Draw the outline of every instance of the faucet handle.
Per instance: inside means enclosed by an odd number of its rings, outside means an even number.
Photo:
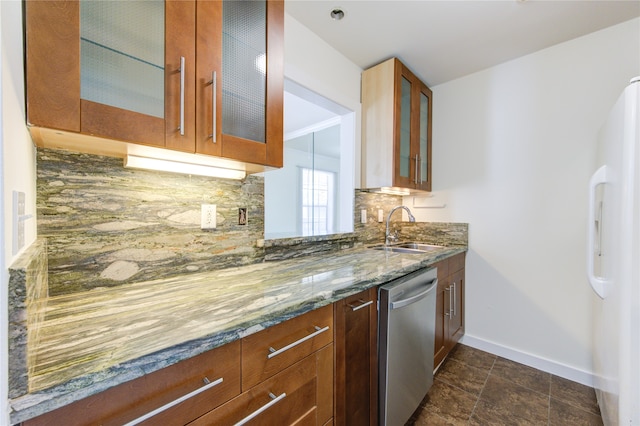
[[[388,242],[395,242],[399,241],[399,237],[398,232],[397,230],[390,232],[387,238]]]

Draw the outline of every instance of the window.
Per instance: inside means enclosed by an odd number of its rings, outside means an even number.
[[[334,215],[334,191],[335,173],[305,168],[301,168],[302,209],[301,216],[302,236],[319,235],[324,235],[333,233]]]

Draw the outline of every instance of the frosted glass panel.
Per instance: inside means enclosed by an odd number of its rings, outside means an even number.
[[[265,143],[266,85],[266,1],[223,1],[223,43],[222,108],[223,114],[222,121],[223,133],[259,142]]]
[[[88,0],[80,2],[81,70],[81,98],[95,102],[162,118],[164,117],[164,1],[158,0],[130,1],[95,1]]]
[[[401,108],[400,117],[401,121],[400,126],[400,176],[405,177],[410,177],[410,159],[411,129],[411,82],[403,77],[402,79]]]
[[[421,93],[420,98],[420,170],[420,182],[423,182],[427,181],[428,165],[428,119],[429,99],[425,94]]]

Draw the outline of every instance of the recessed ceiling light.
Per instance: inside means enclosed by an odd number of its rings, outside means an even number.
[[[344,18],[345,14],[343,10],[340,8],[334,8],[330,13],[331,18],[334,20],[338,21]]]

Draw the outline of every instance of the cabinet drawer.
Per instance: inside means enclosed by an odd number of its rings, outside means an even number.
[[[270,425],[279,426],[292,424],[305,418],[310,411],[316,412],[317,387],[316,380],[317,380],[316,355],[312,354],[278,374],[192,422],[189,426],[221,425],[233,425],[250,416],[256,415],[245,424],[263,426]],[[315,424],[315,414],[311,424]],[[304,422],[300,424],[310,424]]]
[[[331,304],[249,336],[242,339],[242,391],[247,390],[333,341],[333,310]]]
[[[240,394],[240,341],[220,347],[131,381],[122,384],[103,392],[76,402],[23,423],[24,426],[41,425],[121,425],[138,418],[205,386],[205,378],[212,384],[209,388],[150,418],[141,424],[176,425],[183,425]]]
[[[445,259],[443,260],[438,262],[431,266],[438,268],[437,269],[437,277],[439,281],[444,281],[449,274],[449,259]]]
[[[461,253],[459,254],[454,256],[450,258],[449,259],[449,274],[453,274],[453,273],[457,272],[465,267],[465,253]]]

